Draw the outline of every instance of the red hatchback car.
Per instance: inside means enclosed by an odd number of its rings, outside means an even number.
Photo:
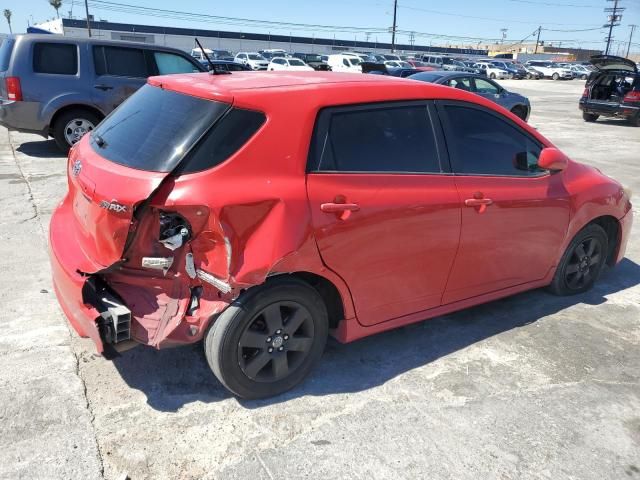
[[[70,151],[68,163],[68,192],[51,219],[50,244],[55,290],[66,315],[80,336],[91,337],[100,352],[108,353],[135,342],[158,348],[204,341],[206,356],[215,375],[230,390],[241,397],[256,398],[281,393],[301,381],[320,358],[329,332],[342,343],[544,285],[559,295],[589,290],[605,263],[613,265],[622,259],[632,222],[629,193],[597,170],[570,160],[530,126],[492,102],[458,89],[384,76],[313,72],[271,73],[196,74],[154,77]]]

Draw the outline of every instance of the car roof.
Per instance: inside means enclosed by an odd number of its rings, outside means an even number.
[[[4,38],[13,38],[20,41],[39,41],[51,43],[74,43],[79,44],[125,46],[158,50],[186,53],[179,49],[147,43],[137,42],[131,42],[115,40],[106,40],[94,37],[90,38],[72,37],[56,34],[14,34]]]

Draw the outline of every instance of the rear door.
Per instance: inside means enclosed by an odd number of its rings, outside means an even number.
[[[439,306],[444,287],[457,249],[460,229],[460,205],[442,141],[440,128],[432,106],[424,102],[409,102],[345,107],[326,109],[319,116],[309,159],[307,187],[314,234],[324,263],[345,280],[351,292],[359,322],[366,326]]]
[[[545,278],[552,267],[568,228],[570,209],[569,195],[564,186],[561,175],[550,173],[537,167],[537,160],[543,146],[533,137],[503,116],[486,108],[462,102],[438,102],[438,109],[442,119],[456,185],[462,201],[462,224],[459,249],[442,302],[447,304]]]
[[[144,49],[140,48],[105,45],[93,45],[92,50],[95,75],[93,86],[93,97],[95,102],[103,112],[108,113],[115,109],[127,98],[145,84],[146,78],[152,74],[152,62],[145,53]]]

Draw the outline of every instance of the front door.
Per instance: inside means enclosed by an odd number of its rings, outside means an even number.
[[[425,102],[406,103],[325,109],[318,118],[308,169],[307,186],[314,234],[324,263],[345,280],[350,290],[359,322],[365,325],[371,325],[438,306],[457,250],[460,230],[460,202],[452,177],[449,173],[438,124],[430,122],[436,111]]]
[[[462,203],[462,222],[460,246],[443,299],[446,304],[544,278],[552,267],[567,231],[570,212],[569,197],[560,176],[538,168],[536,163],[543,145],[503,116],[484,108],[451,102],[439,104],[456,184]]]

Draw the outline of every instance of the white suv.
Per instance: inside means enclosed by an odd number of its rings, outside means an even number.
[[[284,70],[291,71],[314,71],[314,69],[308,65],[302,60],[297,58],[293,58],[275,57],[270,61],[268,68],[269,71],[280,71]]]
[[[258,53],[254,52],[238,52],[235,57],[235,62],[247,65],[254,70],[267,70],[269,63],[267,60]]]
[[[541,61],[530,61],[526,63],[529,66],[533,67],[544,75],[545,78],[551,78],[554,80],[564,79],[571,80],[575,77],[574,76],[573,72],[569,69],[561,66],[553,62]]]

